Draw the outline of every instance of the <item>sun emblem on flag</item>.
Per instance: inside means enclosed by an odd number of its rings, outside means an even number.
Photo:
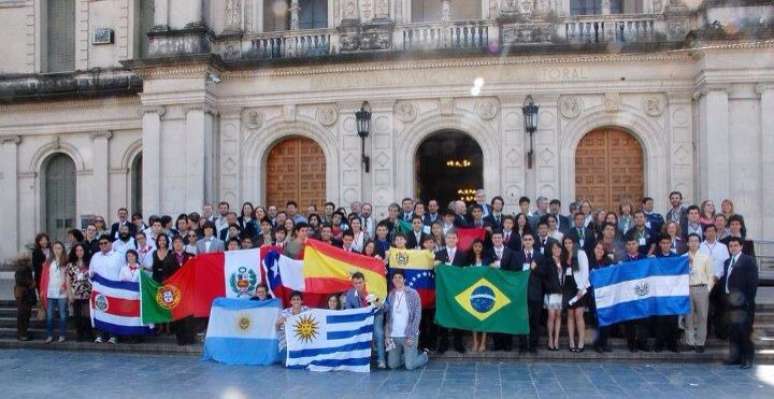
[[[257,286],[258,280],[257,274],[251,269],[243,266],[239,267],[238,271],[231,274],[229,281],[230,288],[238,297],[245,296],[250,296]]]
[[[293,326],[294,332],[297,339],[301,341],[306,343],[314,341],[318,335],[319,325],[312,315],[301,315],[297,320]]]
[[[649,292],[649,286],[647,282],[643,281],[635,285],[634,288],[635,294],[639,297],[647,296]]]
[[[165,285],[158,288],[155,299],[158,305],[167,310],[171,310],[178,306],[181,300],[181,295],[180,291],[176,286],[172,285]]]
[[[249,329],[251,325],[251,321],[249,317],[244,315],[242,315],[238,320],[238,328],[243,331],[245,331]]]

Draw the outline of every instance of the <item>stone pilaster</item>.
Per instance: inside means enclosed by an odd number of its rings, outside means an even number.
[[[514,96],[501,97],[502,105],[501,116],[502,120],[500,141],[502,150],[501,157],[502,161],[501,180],[502,194],[508,212],[517,209],[519,197],[525,192],[526,184],[525,176],[526,164],[525,132],[522,111],[523,98]]]
[[[91,134],[93,157],[93,170],[92,181],[93,187],[98,188],[89,193],[94,205],[91,211],[108,219],[111,214],[109,200],[110,187],[109,174],[110,165],[109,154],[110,153],[109,142],[112,136],[112,132],[108,131],[99,131]],[[122,207],[127,204],[121,204]]]
[[[143,170],[142,189],[143,196],[142,201],[144,215],[156,214],[160,211],[161,203],[161,169],[160,165],[161,153],[161,118],[167,110],[163,107],[150,107],[143,110],[142,119],[143,134],[142,135],[143,149],[142,166]]]
[[[774,113],[770,111],[774,109],[774,83],[768,83],[764,84],[760,84],[756,87],[756,91],[760,94],[760,113],[761,117],[760,126],[760,134],[761,140],[760,147],[761,151],[762,195],[764,202],[762,209],[762,234],[761,238],[765,240],[774,240],[774,207],[765,205],[769,199],[774,198],[774,158]]]
[[[221,112],[220,120],[219,151],[220,153],[220,169],[219,200],[227,201],[232,204],[236,204],[240,202],[244,199],[244,194],[240,192],[240,170],[241,160],[240,147],[242,119],[249,117],[245,114],[243,117],[243,111],[240,107]]]
[[[3,188],[0,192],[0,200],[4,204],[0,209],[0,218],[2,218],[4,227],[4,236],[0,243],[0,254],[2,259],[7,259],[16,255],[20,245],[19,236],[19,181],[17,180],[18,172],[18,147],[21,142],[21,136],[2,136],[0,139],[0,184]]]
[[[700,194],[700,198],[729,198],[730,190],[731,167],[729,148],[729,103],[727,89],[720,87],[712,87],[707,89],[702,99],[704,103],[704,111],[701,116],[704,129],[703,136],[704,144],[700,155],[702,172],[701,177],[704,190]]]
[[[188,107],[184,109],[185,117],[185,153],[198,155],[187,159],[190,159],[186,166],[185,191],[185,202],[184,209],[200,209],[204,203],[214,199],[214,184],[215,180],[214,157],[215,135],[214,122],[215,112],[207,105],[203,104]]]

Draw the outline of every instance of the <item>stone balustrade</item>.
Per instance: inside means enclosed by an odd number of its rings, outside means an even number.
[[[250,39],[250,44],[244,58],[263,59],[290,58],[300,58],[324,56],[336,53],[335,48],[338,41],[338,35],[335,29],[284,31],[263,33]]]
[[[657,19],[656,15],[596,15],[592,16],[578,16],[569,18],[557,25],[557,35],[570,43],[597,43],[616,42],[627,43],[655,41],[657,37],[656,33]]]
[[[485,21],[474,21],[472,22],[417,24],[406,25],[396,27],[394,34],[394,41],[398,50],[412,50],[458,48],[484,48],[489,45],[489,31],[498,27]]]

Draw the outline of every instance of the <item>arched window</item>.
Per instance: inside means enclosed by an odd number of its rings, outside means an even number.
[[[45,229],[52,239],[63,240],[68,229],[74,228],[76,224],[76,173],[74,161],[67,155],[59,153],[51,156],[43,165],[43,195],[45,206],[43,214],[45,218],[44,223]]]

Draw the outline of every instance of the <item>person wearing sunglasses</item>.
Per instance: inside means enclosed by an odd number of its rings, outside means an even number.
[[[110,240],[110,236],[103,234],[99,239],[98,243],[99,247],[99,252],[95,253],[91,258],[89,268],[89,277],[92,278],[97,274],[113,281],[118,281],[121,268],[124,262],[123,255],[112,250],[112,244]],[[111,335],[103,331],[99,331],[94,343],[102,343],[106,341],[112,344],[116,344],[117,340],[116,336]]]

